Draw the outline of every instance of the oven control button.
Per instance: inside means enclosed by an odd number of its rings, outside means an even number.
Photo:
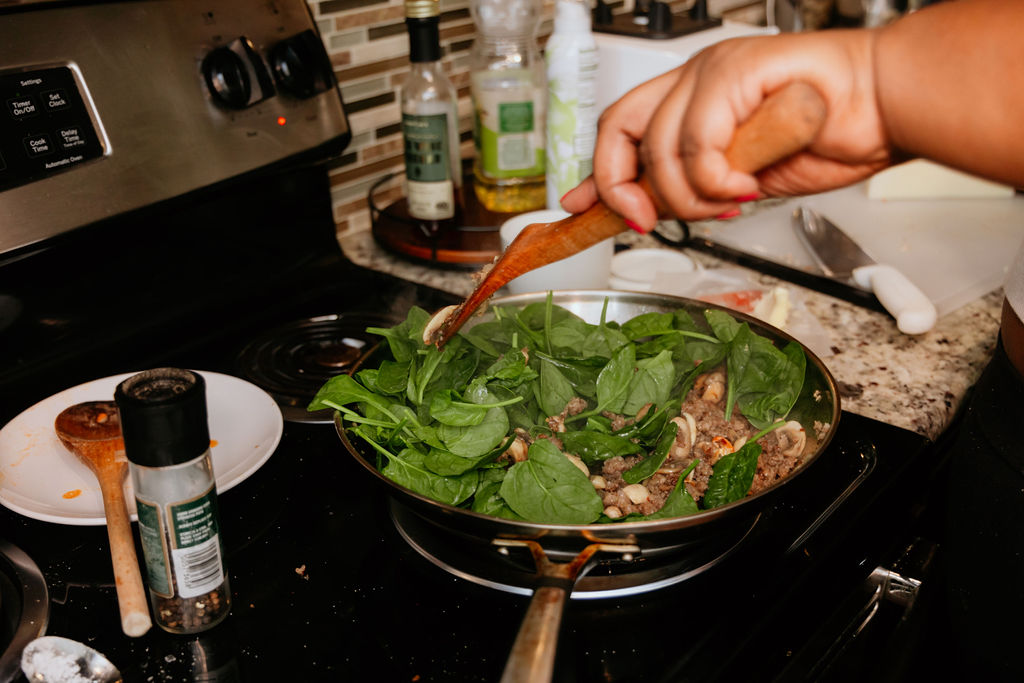
[[[269,56],[275,79],[280,88],[299,98],[309,98],[334,86],[333,70],[321,40],[312,30],[307,30],[279,43],[270,51]]]
[[[34,157],[42,156],[53,152],[53,146],[48,135],[43,134],[27,136],[23,140],[24,146],[29,156]]]
[[[13,98],[7,100],[7,108],[12,117],[17,120],[25,119],[35,115],[39,112],[34,98],[30,96],[22,96]]]
[[[85,135],[82,129],[78,126],[66,126],[58,129],[59,143],[63,149],[70,149],[86,145]]]
[[[42,92],[41,97],[44,108],[48,111],[57,111],[65,109],[69,107],[69,100],[64,90],[59,89]]]
[[[202,71],[210,93],[217,102],[232,109],[244,109],[274,95],[274,87],[263,60],[255,50],[251,41],[244,37],[239,37],[228,45],[214,49],[203,60]]]

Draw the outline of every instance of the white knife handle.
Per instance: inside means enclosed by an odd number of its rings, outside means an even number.
[[[917,286],[912,283],[906,276],[892,266],[877,264],[853,269],[852,277],[860,286],[871,289],[882,304],[896,319],[898,329],[903,333],[913,335],[925,333],[933,327],[937,318],[937,311],[932,303]]]

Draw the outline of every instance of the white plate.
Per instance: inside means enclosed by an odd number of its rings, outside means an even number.
[[[112,400],[117,384],[136,373],[128,373],[89,382],[60,392],[27,409],[0,430],[0,504],[14,511],[35,519],[71,525],[105,525],[105,518],[100,488],[93,473],[60,443],[54,429],[55,418],[67,407],[84,401]],[[250,383],[232,376],[212,372],[200,371],[205,380],[214,473],[218,492],[223,493],[250,476],[270,457],[280,440],[283,430],[283,418],[279,407],[267,393]],[[129,476],[125,486],[126,498],[132,519],[136,519],[133,493]]]

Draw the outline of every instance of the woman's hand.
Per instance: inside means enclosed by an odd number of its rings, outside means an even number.
[[[796,34],[730,40],[708,48],[682,66],[637,87],[607,109],[601,117],[594,158],[594,174],[562,199],[563,208],[574,213],[583,211],[599,198],[642,232],[652,229],[661,215],[693,220],[721,215],[737,208],[737,202],[757,197],[815,193],[837,188],[864,179],[890,163],[890,145],[876,99],[872,54],[876,32],[860,30]],[[731,168],[724,155],[739,125],[757,109],[765,97],[793,81],[806,81],[820,92],[827,106],[826,120],[816,140],[807,149],[753,175]],[[637,181],[642,169],[650,194]]]

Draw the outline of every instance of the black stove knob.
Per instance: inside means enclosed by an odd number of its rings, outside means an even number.
[[[214,99],[226,106],[233,109],[242,109],[248,106],[252,93],[252,87],[246,66],[239,55],[228,47],[221,47],[213,50],[203,59],[202,70],[209,90]]]
[[[280,88],[299,98],[308,98],[333,86],[333,70],[328,56],[318,35],[310,29],[278,43],[270,52],[269,56],[274,76]]]

